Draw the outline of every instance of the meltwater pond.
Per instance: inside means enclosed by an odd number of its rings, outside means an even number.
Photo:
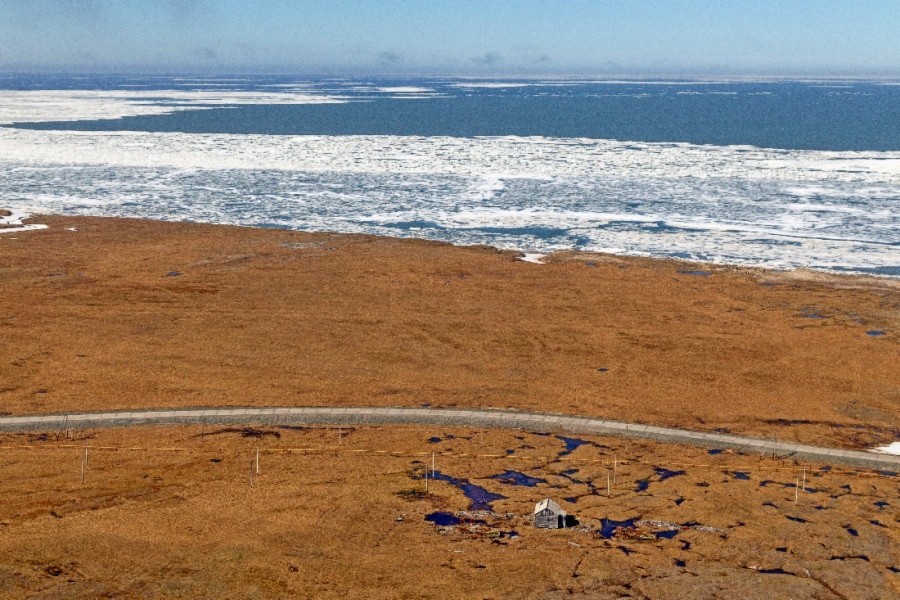
[[[459,479],[446,475],[439,471],[429,472],[428,473],[429,478],[447,482],[460,489],[471,502],[468,510],[472,511],[485,510],[489,511],[492,510],[491,502],[508,498],[500,494],[492,493],[480,486],[471,483],[466,479]]]

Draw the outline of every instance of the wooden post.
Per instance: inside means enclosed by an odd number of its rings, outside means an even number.
[[[84,457],[85,469],[89,468],[89,463],[88,448],[86,445],[84,448]]]
[[[795,506],[797,505],[799,497],[799,490],[800,478],[798,477],[796,481],[795,494]]]
[[[435,475],[435,453],[436,452],[432,451],[432,477],[436,476]],[[426,469],[426,475],[427,473],[427,467]]]
[[[259,449],[257,445],[256,450],[256,474],[258,475],[260,471],[259,466]]]
[[[803,478],[802,491],[806,492],[805,488],[806,474],[806,467],[804,467],[803,472]]]
[[[614,465],[613,478],[613,482],[617,484],[617,455],[614,455]]]

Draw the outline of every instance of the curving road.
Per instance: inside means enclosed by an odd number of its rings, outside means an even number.
[[[167,425],[212,424],[252,425],[355,424],[412,424],[525,429],[535,431],[617,436],[714,448],[732,448],[746,452],[825,463],[848,465],[879,470],[900,470],[900,456],[819,447],[726,434],[698,432],[686,430],[604,420],[589,417],[501,410],[361,407],[352,408],[305,407],[268,407],[264,408],[191,408],[14,416],[0,417],[0,430],[9,432]]]

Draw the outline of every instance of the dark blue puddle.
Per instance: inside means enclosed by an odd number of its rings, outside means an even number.
[[[216,458],[212,458],[214,459],[210,459],[210,462],[215,463],[217,464],[222,462],[222,459]]]
[[[833,467],[825,465],[827,466],[823,466],[818,470],[827,472],[832,470],[832,468]]]
[[[690,550],[691,546],[690,542],[685,540],[681,540],[682,548],[685,551]]]
[[[886,335],[886,332],[879,330],[871,330],[866,332],[866,335],[875,337],[879,336],[883,336]]]
[[[641,517],[635,517],[637,518],[628,519],[621,521],[617,521],[609,519],[603,519],[602,527],[596,532],[605,539],[610,539],[614,536],[616,529],[620,527],[627,528],[634,528],[634,523]]]
[[[813,508],[816,510],[827,510],[827,507],[819,505],[818,505]]]
[[[900,573],[900,568],[894,567],[887,567],[888,570],[893,573]]]
[[[787,551],[787,547],[779,547],[774,549],[778,552],[786,553]]]
[[[439,443],[446,440],[452,440],[457,438],[453,435],[448,434],[447,436],[441,437],[433,436],[435,437],[431,437],[427,440],[431,443]]]
[[[554,436],[565,443],[566,449],[564,452],[560,452],[559,456],[564,456],[569,454],[581,446],[591,444],[589,442],[575,438],[571,438],[557,435],[558,436]]]
[[[887,502],[883,501],[879,501],[874,503],[875,506],[880,507],[878,508],[882,510],[886,507],[891,505]]]
[[[661,467],[654,467],[654,471],[659,477],[660,482],[664,481],[673,477],[684,475],[686,474],[686,471],[682,470],[675,471],[666,469]]]
[[[565,497],[564,499],[566,502],[573,503],[573,504],[577,502],[578,498],[579,497]]]
[[[777,508],[777,506],[773,503],[768,501],[763,503],[763,506],[767,506],[778,509]]]
[[[439,471],[435,471],[432,475],[433,479],[447,482],[459,488],[464,494],[468,498],[472,501],[469,510],[475,511],[480,510],[492,510],[491,503],[495,501],[508,498],[506,496],[492,493],[480,486],[471,483],[467,480],[463,479],[459,479],[445,475]]]
[[[426,408],[430,407],[432,405],[429,403],[423,403],[419,406]]]
[[[672,539],[679,534],[679,530],[668,530],[666,531],[651,532],[658,538],[663,539]]]
[[[735,472],[731,472],[731,474],[734,479],[741,480],[749,481],[750,477],[748,473],[744,472],[734,471]]]
[[[717,455],[722,453],[724,451],[721,449],[712,449],[708,451],[709,456],[710,455]]]
[[[856,529],[849,526],[844,526],[844,528],[850,535],[854,537],[858,537],[858,532]]]
[[[873,519],[869,521],[871,522],[870,523],[876,526],[887,528],[887,525],[884,524],[877,520]]]
[[[596,493],[596,489],[592,481],[584,481],[580,479],[573,477],[572,475],[578,472],[578,469],[568,469],[559,473],[559,476],[567,479],[575,484],[586,485],[589,489],[591,493]]]
[[[677,567],[685,567],[686,565],[685,561],[678,559],[674,559],[674,562]]]
[[[173,271],[171,271],[162,277],[177,277],[182,276],[182,272]]]
[[[511,449],[507,449],[506,452],[507,455],[511,455],[515,453],[515,450]]]
[[[609,369],[607,368],[600,368],[599,367],[598,372],[604,373],[609,371]]]
[[[565,443],[566,449],[558,454],[561,457],[569,454],[578,448],[584,445],[590,445],[600,449],[609,449],[609,447],[604,445],[576,438],[572,438],[559,435],[553,436]]]
[[[780,568],[776,568],[774,569],[758,569],[757,572],[763,574],[777,574],[792,575],[792,573],[787,572]]]
[[[595,267],[597,266],[596,263],[588,261],[585,261],[584,264],[585,266],[590,267]]]
[[[674,500],[674,501],[677,506],[680,506],[685,500],[685,498],[681,497],[678,498]]]
[[[646,491],[649,487],[650,483],[649,480],[641,480],[637,481],[636,491],[639,492]]]
[[[789,520],[800,523],[805,523],[809,522],[807,520],[800,517],[796,517],[788,515],[785,517]]]
[[[460,519],[452,513],[446,512],[434,512],[426,515],[425,520],[433,523],[439,526],[452,526],[459,525]]]
[[[531,477],[523,473],[515,471],[509,471],[492,476],[491,479],[495,479],[505,484],[518,486],[533,487],[540,483],[548,483],[545,479],[535,477]]]
[[[709,277],[712,273],[708,271],[696,270],[692,270],[690,271],[679,271],[680,274],[690,275],[694,276]]]
[[[519,447],[519,449],[534,449],[534,447],[526,444]]]

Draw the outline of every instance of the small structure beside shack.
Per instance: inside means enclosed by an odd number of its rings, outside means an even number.
[[[535,507],[534,512],[534,526],[540,528],[564,528],[566,524],[567,513],[560,507],[560,505],[551,499],[547,498],[538,503]]]

